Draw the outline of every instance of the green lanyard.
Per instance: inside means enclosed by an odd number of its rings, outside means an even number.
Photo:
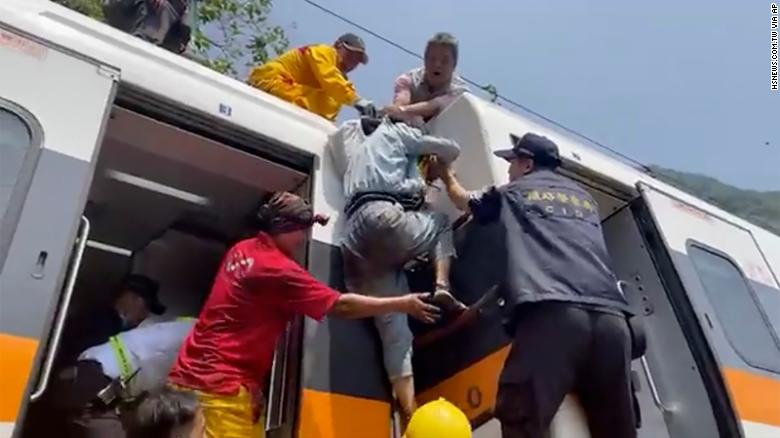
[[[132,373],[132,367],[127,352],[118,336],[112,336],[109,341],[120,369],[120,374],[124,382],[128,381]]]
[[[118,336],[113,336],[108,339],[114,353],[115,358],[119,366],[121,378],[127,383],[132,374],[132,366],[127,351]],[[195,320],[195,318],[189,317],[178,317],[176,321],[186,321]]]

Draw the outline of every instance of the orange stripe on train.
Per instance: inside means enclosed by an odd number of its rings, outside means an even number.
[[[498,377],[511,347],[507,346],[486,356],[477,362],[431,388],[418,395],[417,399],[420,404],[443,397],[460,408],[467,416],[471,420],[492,412],[495,402],[497,391]]]
[[[723,372],[726,381],[735,407],[741,420],[745,420],[777,426],[780,426],[780,380],[756,374],[743,370],[730,368],[726,368]]]
[[[491,354],[474,364],[419,395],[418,400],[421,404],[439,397],[443,397],[460,407],[472,421],[491,412],[495,402],[497,387],[497,379],[509,350],[508,346]],[[739,419],[776,426],[780,426],[780,380],[737,369],[728,368],[723,371]]]
[[[298,436],[304,438],[387,438],[391,425],[390,420],[391,412],[389,403],[374,400],[306,389],[303,389],[298,430]]]
[[[14,336],[0,333],[0,378],[2,382],[2,390],[0,390],[0,422],[14,422],[17,418],[22,399],[38,345],[37,340],[29,338]]]

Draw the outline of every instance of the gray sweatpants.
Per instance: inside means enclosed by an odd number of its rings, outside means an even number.
[[[345,236],[342,243],[346,283],[348,291],[387,297],[403,295],[410,292],[402,266],[411,259],[432,251],[437,259],[453,256],[455,252],[449,218],[445,214],[428,210],[416,211],[404,211],[399,204],[383,201],[375,201],[366,204],[357,210],[347,221]],[[412,376],[412,348],[413,336],[409,327],[406,314],[393,313],[375,317],[375,323],[382,342],[385,368],[390,380]]]

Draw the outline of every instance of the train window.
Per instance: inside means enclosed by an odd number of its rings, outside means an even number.
[[[780,371],[780,349],[770,330],[770,327],[748,282],[734,262],[727,258],[710,250],[694,245],[690,245],[688,251],[699,278],[713,306],[718,320],[722,325],[727,337],[739,355],[749,364],[757,368]]]
[[[39,135],[40,131],[33,128],[38,126],[33,117],[21,108],[0,98],[0,268],[2,267],[11,235],[21,209],[22,200],[31,179],[32,171],[39,147]]]
[[[0,217],[5,213],[10,199],[11,192],[14,187],[23,163],[26,151],[30,145],[32,139],[30,131],[23,119],[7,109],[0,108]]]

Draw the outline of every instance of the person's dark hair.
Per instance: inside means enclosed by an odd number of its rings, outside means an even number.
[[[440,45],[448,47],[451,51],[453,56],[454,62],[457,66],[458,58],[458,40],[451,34],[447,32],[438,32],[431,38],[427,42],[425,51],[427,52],[429,48],[433,45]]]
[[[129,274],[122,279],[116,299],[120,297],[128,291],[141,297],[144,301],[150,312],[157,315],[161,315],[165,312],[166,308],[159,300],[158,294],[159,286],[157,282],[146,276],[138,274]]]
[[[263,197],[248,220],[249,225],[253,230],[265,232],[274,235],[309,228],[315,224],[326,225],[330,219],[326,216],[314,213],[310,203],[302,197],[289,192],[280,191],[270,193]]]
[[[120,294],[124,291],[131,291],[143,296],[147,294],[154,295],[158,293],[159,289],[159,284],[147,276],[138,274],[127,274],[122,280],[120,286]]]
[[[129,438],[169,438],[175,428],[193,422],[196,418],[198,406],[197,399],[194,393],[170,388],[166,388],[157,393],[148,397],[138,405],[128,422],[127,426]]]
[[[234,237],[233,241],[236,242],[255,236],[259,232],[267,232],[269,228],[269,224],[265,221],[263,217],[259,215],[262,206],[269,201],[274,192],[263,195],[260,200],[253,204],[252,208],[244,215],[241,229]]]
[[[259,231],[267,232],[270,228],[270,224],[266,217],[262,214],[263,210],[263,206],[267,204],[275,194],[275,192],[269,192],[262,196],[260,200],[256,203],[250,212],[246,215],[246,224],[253,234]]]

